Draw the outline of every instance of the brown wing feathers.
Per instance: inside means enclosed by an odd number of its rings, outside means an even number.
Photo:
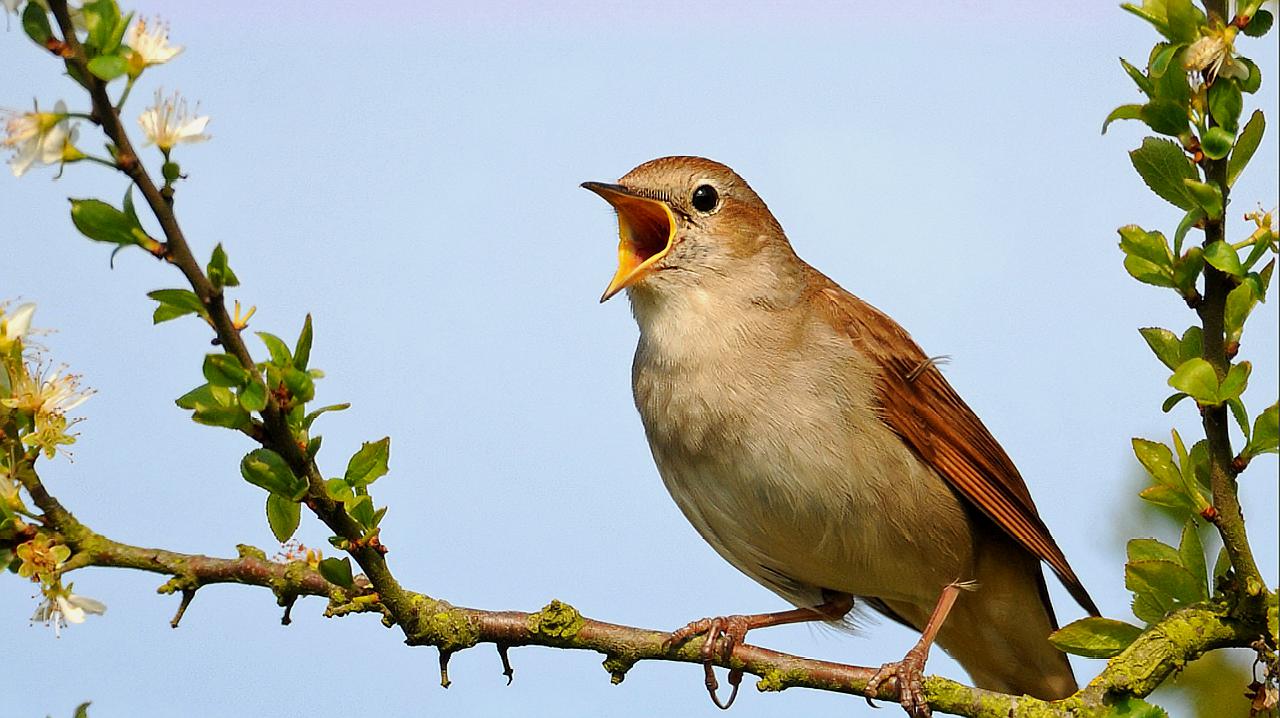
[[[1079,604],[1094,616],[1100,613],[1039,516],[1024,481],[1004,450],[906,332],[888,317],[827,280],[821,290],[830,304],[836,325],[845,329],[864,351],[881,366],[881,406],[886,423],[926,462],[962,495],[1031,553],[1049,565]]]

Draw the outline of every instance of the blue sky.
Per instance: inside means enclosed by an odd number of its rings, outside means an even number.
[[[1043,3],[959,2],[915,18],[898,6],[579,3],[534,11],[519,3],[481,3],[462,10],[394,3],[374,8],[324,1],[267,4],[141,3],[142,13],[163,12],[185,52],[173,64],[147,73],[128,110],[130,127],[157,87],[181,90],[211,116],[211,141],[176,154],[190,178],[177,191],[178,214],[201,257],[222,241],[243,284],[233,297],[259,307],[252,328],[293,336],[307,311],[315,315],[319,402],[353,401],[352,410],[321,420],[323,468],[337,474],[361,441],[392,435],[392,473],[376,485],[392,567],[406,585],[466,606],[531,610],[559,597],[593,618],[670,629],[697,617],[785,608],[778,599],[725,565],[681,518],[658,479],[632,405],[628,375],[636,331],[624,301],[595,302],[612,273],[617,234],[609,207],[577,184],[616,178],[644,160],[667,154],[703,154],[735,167],[770,205],[801,256],[900,321],[930,354],[950,354],[946,374],[1018,462],[1049,526],[1106,614],[1129,619],[1119,554],[1126,536],[1174,536],[1163,524],[1134,524],[1131,496],[1139,485],[1129,437],[1165,438],[1171,423],[1193,436],[1198,421],[1188,404],[1163,416],[1164,373],[1137,333],[1137,326],[1185,327],[1193,317],[1170,293],[1138,285],[1123,272],[1115,228],[1130,221],[1171,232],[1180,213],[1144,189],[1125,156],[1143,134],[1124,122],[1100,137],[1101,118],[1138,95],[1115,59],[1144,60],[1154,33],[1109,2],[1048,8]],[[361,708],[380,715],[715,715],[694,665],[642,664],[612,687],[595,654],[516,648],[510,688],[490,647],[455,655],[448,692],[436,687],[434,650],[408,648],[370,617],[323,620],[320,600],[301,601],[286,629],[268,592],[228,586],[203,589],[176,632],[167,626],[177,600],[155,595],[160,576],[93,569],[75,575],[77,591],[106,601],[109,612],[62,634],[28,624],[35,590],[11,577],[0,592],[0,637],[23,656],[8,677],[26,689],[5,699],[12,716],[67,716],[80,700],[94,700],[93,716],[329,715]],[[195,320],[152,326],[148,290],[179,285],[179,274],[138,253],[124,253],[109,270],[107,250],[78,237],[67,218],[66,196],[120,197],[126,185],[102,167],[73,166],[56,182],[48,170],[0,180],[0,296],[39,302],[36,324],[58,330],[43,342],[96,388],[73,460],[45,464],[46,483],[91,527],[125,542],[228,556],[241,541],[274,551],[259,490],[238,478],[243,436],[191,424],[171,400],[197,384],[209,336]],[[867,666],[899,658],[915,637],[885,622],[851,636],[800,625],[752,633],[752,643]],[[0,40],[0,106],[82,99],[12,21]],[[1241,483],[1250,530],[1268,581],[1277,582],[1276,460],[1258,460]],[[734,715],[868,714],[862,700],[799,690],[767,697],[746,689]],[[1256,365],[1246,402],[1258,410],[1277,396],[1275,302],[1258,311],[1242,351]],[[1277,198],[1276,143],[1272,131],[1234,193],[1233,217]],[[1276,118],[1277,49],[1271,40],[1243,45],[1264,71],[1264,92],[1250,99]],[[937,652],[929,670],[964,679],[958,666]],[[300,539],[323,547],[326,531],[304,519]],[[1079,612],[1055,585],[1059,616],[1070,621]],[[1076,662],[1082,681],[1102,664]]]

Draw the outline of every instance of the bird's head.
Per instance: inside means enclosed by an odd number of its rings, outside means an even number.
[[[624,288],[642,289],[660,293],[692,287],[703,287],[717,280],[743,280],[762,253],[793,256],[782,230],[763,201],[730,167],[701,157],[662,157],[637,166],[614,184],[587,182],[581,186],[600,195],[616,209],[619,226],[618,268],[600,301],[605,301]]]

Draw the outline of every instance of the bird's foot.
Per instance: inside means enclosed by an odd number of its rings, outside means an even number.
[[[921,651],[918,646],[909,651],[901,661],[884,664],[873,676],[864,689],[864,693],[869,702],[878,695],[881,684],[890,679],[895,680],[898,688],[898,700],[908,715],[914,718],[931,718],[931,710],[925,698],[923,688],[923,671],[927,657],[927,651]]]
[[[691,622],[682,628],[672,632],[663,642],[663,649],[667,650],[699,635],[705,635],[700,651],[705,673],[705,685],[714,704],[721,709],[728,709],[735,700],[744,674],[741,668],[732,668],[728,676],[731,692],[727,700],[722,702],[718,695],[719,685],[714,672],[714,662],[717,657],[727,661],[732,654],[734,647],[743,642],[747,633],[753,626],[752,617],[741,615],[714,617]]]

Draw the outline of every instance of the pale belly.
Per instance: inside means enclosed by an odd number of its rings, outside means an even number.
[[[757,374],[736,383],[731,373],[710,366],[676,372],[669,367],[646,367],[638,363],[634,377],[637,402],[661,477],[678,506],[705,540],[732,565],[796,605],[818,605],[825,590],[931,606],[946,583],[971,577],[973,540],[965,510],[952,490],[921,462],[855,397],[837,385],[814,386],[788,372]]]

